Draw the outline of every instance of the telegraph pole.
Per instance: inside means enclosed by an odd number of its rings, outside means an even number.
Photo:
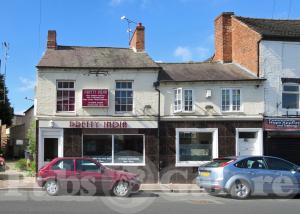
[[[0,87],[0,94],[3,94],[3,96],[2,100],[0,95],[0,102],[1,102],[5,103],[6,101],[6,90],[5,86],[6,80],[6,72],[7,62],[9,47],[9,43],[7,42],[2,42],[3,58],[3,60],[0,60],[0,74],[1,72],[2,67],[1,66],[3,61],[4,66],[3,79],[3,86],[2,90]]]

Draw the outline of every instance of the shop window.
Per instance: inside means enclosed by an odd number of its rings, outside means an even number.
[[[222,109],[223,112],[228,112],[241,111],[241,96],[240,89],[222,89]]]
[[[285,84],[283,85],[282,98],[282,108],[289,109],[299,109],[299,86],[298,84],[288,83],[290,84]]]
[[[84,135],[83,138],[83,156],[86,156],[97,159],[99,162],[104,163],[112,163],[112,136],[110,135]]]
[[[132,112],[133,110],[133,85],[132,81],[116,81],[115,100],[115,112],[120,112],[118,113],[127,112]]]
[[[194,111],[193,104],[193,90],[189,89],[176,88],[178,89],[174,89],[174,111],[175,113],[182,112],[192,112]]]
[[[190,128],[192,129],[176,129],[176,165],[181,166],[179,165],[188,166],[197,166],[203,162],[210,161],[217,156],[217,129],[196,129]]]
[[[143,136],[141,135],[115,135],[114,138],[114,162],[117,163],[143,163],[143,151],[144,147],[143,142]]]
[[[144,135],[83,135],[83,156],[97,159],[100,163],[111,165],[128,165],[132,164],[144,165],[145,160],[144,151]]]
[[[74,81],[57,81],[57,97],[56,108],[57,112],[66,112],[70,111],[71,112],[75,111],[75,92]]]

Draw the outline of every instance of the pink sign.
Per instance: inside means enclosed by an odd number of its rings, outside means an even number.
[[[109,94],[108,89],[83,89],[82,94],[82,106],[85,107],[108,107],[109,103]]]

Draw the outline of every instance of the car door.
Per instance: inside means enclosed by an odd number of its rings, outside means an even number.
[[[83,189],[89,192],[87,193],[93,194],[97,192],[102,189],[102,185],[101,183],[102,177],[101,166],[96,163],[95,161],[86,159],[77,159],[76,162],[76,173],[80,181],[80,185],[82,189]]]
[[[299,190],[299,183],[300,177],[299,173],[298,168],[295,164],[292,163],[279,158],[271,157],[265,157],[266,162],[269,169],[273,172],[274,176],[273,185],[273,190],[276,194],[285,196],[290,194],[294,194],[298,192]]]
[[[76,189],[78,189],[79,183],[77,179],[76,178],[74,168],[74,160],[72,159],[60,159],[53,165],[51,169],[60,185],[60,188],[65,190],[69,188]]]
[[[257,157],[253,157],[247,158],[239,162],[238,162],[235,166],[241,169],[237,172],[243,176],[244,177],[249,181],[251,182],[252,190],[253,194],[256,195],[264,195],[268,193],[269,189],[265,179],[269,174],[268,173],[265,161],[264,161],[263,157],[259,156]]]

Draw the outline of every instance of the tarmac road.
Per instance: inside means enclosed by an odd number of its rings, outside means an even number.
[[[24,191],[11,190],[7,191],[0,191],[0,214],[22,213],[26,214],[71,213],[85,213],[89,214],[98,213],[103,213],[107,214],[114,213],[135,213],[156,214],[154,213],[173,214],[205,213],[214,214],[233,214],[237,213],[250,214],[256,213],[273,214],[281,214],[285,213],[292,214],[299,214],[300,206],[300,199],[290,199],[280,198],[260,197],[252,198],[245,200],[236,200],[223,196],[211,196],[205,193],[154,193],[144,192],[133,195],[128,198],[119,198],[107,196],[62,195],[54,197],[48,196],[44,191]]]

